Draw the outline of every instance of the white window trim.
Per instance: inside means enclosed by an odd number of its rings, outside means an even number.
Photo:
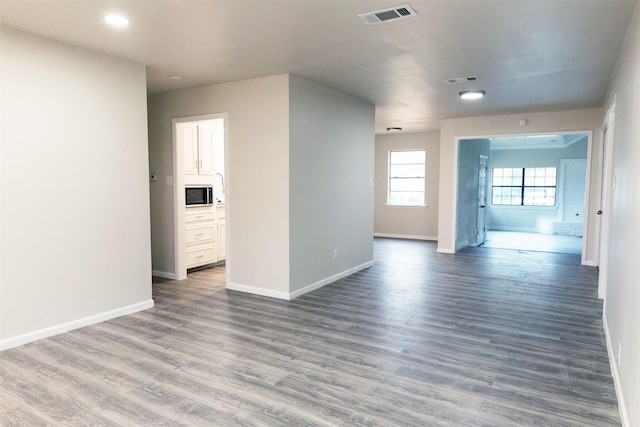
[[[427,190],[427,153],[425,149],[421,148],[409,148],[405,149],[396,149],[388,150],[387,157],[386,191],[386,199],[385,206],[391,208],[395,208],[408,209],[412,208],[417,209],[425,209],[428,207]],[[395,204],[389,204],[390,186],[390,165],[391,167],[390,158],[392,152],[407,152],[409,151],[419,151],[424,152],[425,157],[424,166],[424,187],[423,191],[424,199],[424,204],[415,205]]]

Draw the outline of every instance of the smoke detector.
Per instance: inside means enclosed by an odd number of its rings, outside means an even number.
[[[362,19],[369,25],[373,25],[400,19],[408,18],[417,15],[415,11],[407,4],[403,5],[358,15]]]

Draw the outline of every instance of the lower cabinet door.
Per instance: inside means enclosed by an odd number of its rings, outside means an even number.
[[[196,267],[216,262],[216,252],[214,247],[210,247],[206,248],[187,248],[187,268]]]

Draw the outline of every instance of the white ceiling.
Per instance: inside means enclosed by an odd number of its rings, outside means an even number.
[[[2,25],[141,63],[147,65],[148,91],[154,92],[226,82],[284,73],[292,73],[372,102],[376,105],[376,132],[381,133],[389,126],[398,126],[409,132],[439,129],[439,121],[444,118],[596,107],[601,107],[636,2],[623,0],[603,1],[514,1],[487,1],[471,0],[449,1],[408,1],[418,16],[376,25],[368,25],[358,18],[359,14],[408,3],[404,1],[338,1],[316,0],[278,1],[138,1],[63,0],[49,1],[1,0],[0,21]],[[131,24],[127,29],[112,29],[102,23],[103,16],[111,12],[119,12],[129,17]],[[457,93],[469,89],[485,90],[488,94],[481,101],[462,102]],[[444,78],[478,76],[480,81],[448,85]],[[184,75],[185,80],[170,80],[165,77],[172,74]]]

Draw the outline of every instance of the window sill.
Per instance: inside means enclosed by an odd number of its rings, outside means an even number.
[[[544,209],[551,210],[559,208],[556,206],[545,206],[513,205],[495,205],[491,204],[490,207],[492,209]]]
[[[399,205],[385,204],[385,207],[394,208],[398,208],[405,209],[409,208],[420,209],[425,209],[429,206],[427,205]]]

